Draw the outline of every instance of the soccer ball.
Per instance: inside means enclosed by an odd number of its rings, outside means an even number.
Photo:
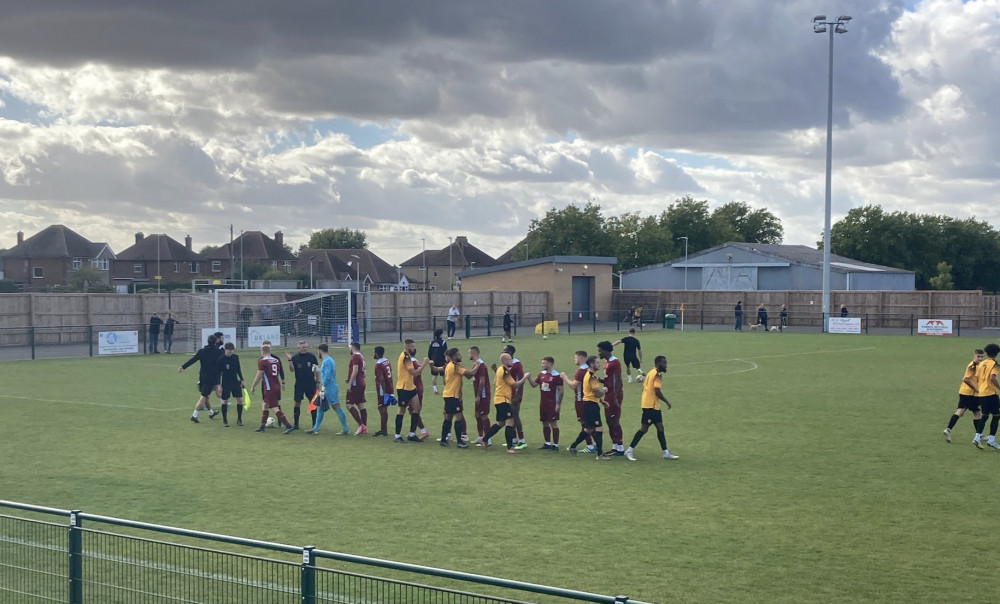
[[[645,375],[644,374],[640,374],[636,376],[636,381],[641,383],[642,382],[644,381],[645,377]]]
[[[543,335],[542,338],[543,340],[547,340],[548,338],[548,336],[547,335]]]
[[[275,427],[273,426],[277,423],[274,417],[268,417],[265,424],[267,428]]]

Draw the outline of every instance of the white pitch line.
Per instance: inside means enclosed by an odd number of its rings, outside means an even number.
[[[875,350],[877,347],[864,347],[862,348],[844,349],[800,352],[775,355],[768,355],[753,357],[748,357],[679,363],[669,365],[673,367],[712,364],[737,362],[749,364],[752,367],[732,371],[696,374],[685,374],[674,376],[679,378],[694,377],[701,377],[725,375],[732,375],[749,372],[759,369],[759,365],[747,359],[766,359],[818,354],[825,354],[843,352],[853,352]]]
[[[124,409],[169,412],[183,411],[189,408],[160,409],[149,407],[142,407],[82,401],[75,401],[48,399],[44,399],[32,397],[14,396],[0,394],[0,399],[7,399],[24,400],[36,402],[71,404],[94,406],[106,407]]]

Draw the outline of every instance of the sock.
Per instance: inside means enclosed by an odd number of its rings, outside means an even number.
[[[298,428],[299,426],[301,409],[299,406],[295,406],[293,411],[294,423],[294,427]]]
[[[594,438],[596,447],[596,452],[598,456],[603,455],[603,432],[596,432],[593,434]]]
[[[192,416],[193,418],[197,418],[199,413],[199,410],[196,408],[193,412]]]
[[[280,407],[276,413],[277,420],[283,425],[287,428],[293,427],[286,417]]]
[[[380,415],[380,429],[383,434],[387,434],[387,430],[388,414],[386,408],[383,406],[379,406],[378,408]]]
[[[552,441],[554,445],[558,445],[560,437],[560,429],[557,427],[553,428],[552,429]]]
[[[265,408],[262,413],[261,426],[261,427],[265,427],[266,422],[269,416],[269,410]]]
[[[484,417],[477,417],[477,432],[479,437],[484,437],[490,427],[488,419]]]
[[[585,438],[587,446],[591,448],[594,444],[594,442],[593,438],[591,434],[586,434],[586,438]]]
[[[342,431],[348,431],[348,426],[345,413],[344,412],[340,405],[338,405],[334,408],[338,418],[340,420],[342,427]]]
[[[412,413],[410,423],[410,434],[414,434],[418,425],[421,427],[422,431],[424,431],[422,425],[421,419],[419,413]]]
[[[976,435],[976,440],[980,437],[986,422],[987,416],[985,415],[978,420],[974,420],[974,424]]]
[[[668,451],[664,432],[658,430],[657,434],[658,440],[661,448],[665,454],[669,452]]]
[[[573,442],[569,447],[575,449],[579,444],[585,440],[589,439],[589,435],[585,431],[581,431],[577,438]]]
[[[359,426],[364,424],[363,423],[360,413],[356,406],[349,407],[349,411],[351,415]]]
[[[512,426],[505,426],[505,438],[507,445],[507,449],[513,449],[513,443],[516,432],[515,428]]]
[[[317,418],[317,409],[310,410],[310,414],[312,419],[312,424],[315,429]]]
[[[625,450],[626,455],[633,453],[634,449],[631,445],[630,445],[626,451]]]
[[[315,412],[316,416],[314,423],[313,430],[317,431],[319,430],[326,412],[321,409],[323,408],[318,408]]]
[[[395,420],[395,437],[399,438],[402,430],[403,420],[403,415],[397,413]]]
[[[552,429],[547,426],[543,426],[543,434],[546,445],[551,443]]]
[[[452,427],[452,419],[445,419],[442,424],[441,441],[446,442]]]
[[[489,441],[500,429],[500,424],[493,424],[486,433],[483,439],[485,441]]]
[[[229,403],[224,403],[221,408],[223,420],[224,423],[228,423],[228,411]]]
[[[960,416],[953,414],[949,422],[947,427],[950,431],[955,426],[960,417]]]
[[[426,430],[421,418],[420,417],[419,413],[416,414],[417,420],[417,427],[422,431],[420,432],[426,433]]]
[[[991,441],[994,438],[1000,425],[1000,415],[993,415],[991,420],[990,427],[990,435]]]
[[[463,419],[458,421],[455,421],[454,426],[454,432],[460,441],[462,435],[465,434],[466,427],[466,423]]]
[[[367,427],[368,417],[367,410],[366,408],[362,408],[361,410],[360,408],[360,414],[361,418],[360,425],[363,425]]]

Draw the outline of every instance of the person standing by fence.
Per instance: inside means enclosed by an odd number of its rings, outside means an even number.
[[[159,353],[158,346],[158,339],[163,321],[159,318],[158,313],[153,312],[149,322],[150,347],[149,348],[150,353],[156,354]]]
[[[765,307],[762,302],[757,309],[757,324],[762,327],[765,332],[768,330],[768,315]]]
[[[734,310],[735,316],[735,331],[742,331],[743,318],[743,314],[742,301],[738,300]]]
[[[453,304],[448,312],[447,323],[447,337],[451,338],[455,336],[458,317],[460,316],[460,312],[456,305]]]
[[[178,322],[174,317],[174,313],[168,313],[168,318],[163,327],[163,344],[165,353],[170,354],[172,350],[172,343],[175,326]]]
[[[784,303],[780,309],[779,316],[779,331],[783,331],[783,329],[787,327],[787,320],[788,316],[787,307]]]
[[[504,335],[502,339],[502,342],[512,341],[512,318],[510,312],[510,308],[508,305],[503,316],[503,327]]]

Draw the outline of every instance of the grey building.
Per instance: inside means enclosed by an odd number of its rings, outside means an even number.
[[[660,264],[626,270],[622,274],[622,290],[676,290],[753,291],[822,290],[823,252],[806,246],[729,242],[694,254]],[[831,258],[831,289],[841,291],[911,291],[915,289],[915,276],[913,271],[866,263],[833,254]]]

